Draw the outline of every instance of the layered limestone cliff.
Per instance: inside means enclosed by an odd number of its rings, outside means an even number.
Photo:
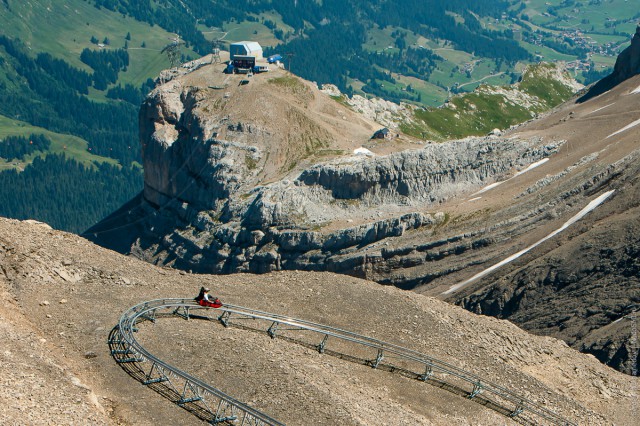
[[[616,85],[617,84],[635,75],[640,73],[640,24],[636,29],[634,36],[632,38],[630,46],[621,52],[616,61],[612,75]]]

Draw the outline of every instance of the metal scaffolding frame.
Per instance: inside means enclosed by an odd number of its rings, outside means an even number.
[[[281,425],[284,424],[226,394],[212,386],[166,363],[149,353],[135,338],[138,323],[145,321],[155,322],[158,318],[157,313],[187,320],[194,317],[192,310],[198,310],[197,318],[217,321],[225,327],[235,326],[264,331],[273,339],[282,338],[315,348],[321,354],[328,353],[362,361],[373,368],[384,368],[390,371],[400,371],[409,376],[424,382],[434,381],[464,390],[468,398],[493,407],[507,417],[520,419],[523,423],[536,424],[544,423],[567,426],[576,425],[571,421],[523,396],[446,362],[401,346],[388,343],[349,331],[304,320],[228,304],[216,309],[202,307],[191,299],[160,299],[141,303],[123,313],[118,324],[112,331],[109,340],[112,356],[123,366],[134,366],[132,375],[145,385],[150,386],[161,384],[171,391],[175,404],[195,412],[201,419],[213,424],[239,424],[243,426]],[[212,317],[205,315],[209,312],[219,314]],[[251,327],[247,327],[245,320],[251,320]],[[310,332],[300,336],[300,331]]]

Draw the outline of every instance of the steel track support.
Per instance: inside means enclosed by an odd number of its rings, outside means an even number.
[[[240,426],[262,426],[267,424],[258,419],[246,412],[245,411]]]
[[[327,343],[329,336],[330,335],[325,335],[325,336],[322,341],[318,346],[317,348],[320,354],[323,354],[325,351],[325,347]]]
[[[472,391],[468,396],[468,399],[472,399],[481,393],[483,389],[483,387],[480,381],[479,381],[474,384],[474,387]]]
[[[144,358],[138,357],[140,358],[132,357],[131,358],[127,358],[119,359],[116,361],[119,363],[135,363],[144,362]]]
[[[378,351],[376,359],[373,361],[372,362],[372,366],[374,369],[377,368],[380,363],[383,359],[384,358],[382,349],[378,349]]]
[[[190,317],[189,312],[189,307],[187,306],[179,306],[173,311],[173,315],[175,315],[184,318],[185,320],[189,320]],[[184,313],[180,313],[181,308]]]
[[[272,339],[276,338],[276,334],[279,324],[278,322],[273,322],[267,331],[267,332]]]
[[[201,402],[207,412],[212,413],[214,412],[207,402],[208,401],[212,401],[215,396],[206,390],[204,388],[203,391],[202,396],[203,398]]]
[[[142,383],[146,385],[147,385],[164,382],[168,381],[168,378],[164,377],[158,377],[158,378],[146,380]]]
[[[153,323],[155,323],[156,318],[155,313],[156,313],[156,309],[152,309],[152,310],[144,314],[139,316],[138,319],[145,319]]]
[[[241,426],[245,426],[246,421],[247,419],[248,413],[244,412],[243,414],[242,421],[240,425]]]
[[[520,401],[516,406],[513,412],[510,413],[509,417],[514,418],[521,414],[525,409],[525,406],[524,401]]]
[[[242,424],[241,422],[240,426],[261,426],[265,424],[261,421],[255,418],[247,413],[243,416]]]
[[[181,405],[192,402],[201,401],[203,398],[198,391],[191,383],[188,379],[185,383],[181,397],[181,399],[176,404]],[[186,397],[189,389],[194,396],[189,398]]]
[[[433,375],[433,369],[431,364],[426,364],[425,371],[423,374],[418,377],[418,380],[425,381],[429,380]]]
[[[214,425],[220,423],[234,421],[238,419],[238,417],[235,411],[236,407],[230,404],[226,401],[221,398],[213,418],[210,423]],[[230,415],[224,415],[228,408],[231,408],[231,412]],[[246,413],[243,421],[243,425],[246,418]]]
[[[121,345],[123,341],[121,331],[120,333],[119,327],[112,337],[108,340],[108,344],[111,345]]]
[[[237,420],[237,416],[226,416],[228,417],[224,417],[217,419],[215,419],[210,422],[211,424],[215,424],[227,422],[235,421]]]
[[[148,374],[146,374],[146,378],[147,379],[142,382],[144,385],[149,385],[151,384],[165,382],[169,380],[167,376],[162,372],[160,368],[158,368],[156,363],[154,362],[152,365],[150,370]],[[159,377],[153,378],[152,378],[154,370],[155,369],[156,370]]]
[[[230,318],[231,314],[229,311],[224,311],[220,316],[219,314],[218,319],[220,322],[225,328],[228,327],[228,322]]]
[[[164,367],[158,366],[157,368],[164,377],[166,377],[167,386],[171,388],[174,392],[179,393],[178,389],[177,388],[171,380],[171,377],[174,373],[170,370],[167,371]]]

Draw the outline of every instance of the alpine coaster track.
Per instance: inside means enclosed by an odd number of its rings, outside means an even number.
[[[341,329],[285,316],[233,305],[226,305],[216,309],[199,306],[193,299],[159,299],[141,303],[128,309],[121,317],[117,326],[111,331],[108,342],[114,359],[134,378],[210,424],[229,424],[245,426],[280,425],[284,424],[257,410],[193,376],[157,358],[143,347],[135,338],[139,323],[154,322],[162,318],[200,319],[220,322],[225,327],[237,327],[265,332],[273,339],[277,337],[305,346],[314,348],[320,352],[368,365],[375,369],[382,369],[427,382],[437,382],[455,393],[461,394],[523,424],[576,425],[570,421],[525,397],[439,359],[399,346]],[[209,313],[217,313],[215,317],[208,316]],[[253,320],[248,327],[246,320]]]

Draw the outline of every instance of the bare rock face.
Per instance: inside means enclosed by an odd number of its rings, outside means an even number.
[[[260,156],[258,148],[238,143],[230,143],[216,139],[217,127],[205,118],[196,106],[204,95],[196,89],[185,89],[179,80],[173,80],[152,93],[145,101],[140,112],[140,133],[145,174],[145,185],[144,196],[147,201],[158,206],[164,205],[171,200],[176,199],[199,206],[203,209],[215,209],[217,200],[226,199],[239,188],[242,177],[248,174],[244,159],[248,157],[257,162]]]
[[[373,205],[384,204],[401,204],[418,205],[425,203],[441,202],[457,193],[473,188],[515,167],[522,167],[546,157],[557,150],[560,144],[542,145],[540,140],[525,141],[490,138],[470,139],[438,145],[430,144],[419,150],[406,151],[379,158],[368,159],[354,163],[322,164],[303,171],[297,179],[307,186],[318,186],[329,192],[334,199],[357,199]]]
[[[370,132],[377,127],[293,76],[282,73],[274,78],[258,75],[249,85],[223,86],[211,80],[215,67],[202,67],[192,74],[177,76],[153,90],[140,109],[140,132],[145,173],[144,192],[127,210],[137,231],[117,236],[118,248],[148,260],[200,272],[232,273],[241,271],[262,272],[283,269],[329,270],[366,277],[372,253],[365,256],[358,249],[391,238],[401,238],[407,231],[432,228],[446,221],[446,215],[431,209],[460,193],[471,191],[557,152],[563,142],[546,142],[539,138],[473,138],[445,144],[420,144],[422,148],[396,151],[377,157],[349,155],[347,150],[369,143]],[[92,231],[98,240],[109,234],[99,227]],[[317,156],[323,149],[334,154],[324,158]]]
[[[173,169],[175,155],[167,154],[154,164],[157,170],[173,170],[174,179],[146,180],[143,203],[159,206],[164,216],[173,217],[184,224],[179,230],[170,222],[154,238],[153,257],[149,258],[150,248],[142,241],[137,241],[131,251],[144,258],[161,263],[171,262],[177,267],[203,272],[227,273],[240,271],[261,272],[283,269],[327,270],[365,276],[364,268],[367,263],[357,248],[393,237],[400,237],[408,230],[434,227],[445,220],[445,214],[413,212],[385,219],[369,220],[357,225],[329,231],[324,231],[326,225],[345,217],[359,218],[362,212],[377,217],[373,212],[388,207],[400,206],[409,210],[443,202],[459,192],[479,187],[482,183],[515,167],[522,168],[557,151],[561,144],[542,145],[539,140],[521,141],[481,138],[398,153],[379,158],[356,157],[318,165],[304,170],[293,181],[285,180],[257,188],[248,193],[239,193],[242,164],[237,158],[246,155],[245,148],[219,140],[197,145],[208,147],[194,157],[204,164],[198,166],[209,173],[208,177],[185,183],[180,176],[188,177],[193,171],[189,161],[185,161],[181,168]],[[195,189],[182,195],[174,181]],[[148,228],[160,227],[160,223],[156,223]],[[217,180],[209,187],[209,179]],[[224,163],[224,158],[236,160]]]

